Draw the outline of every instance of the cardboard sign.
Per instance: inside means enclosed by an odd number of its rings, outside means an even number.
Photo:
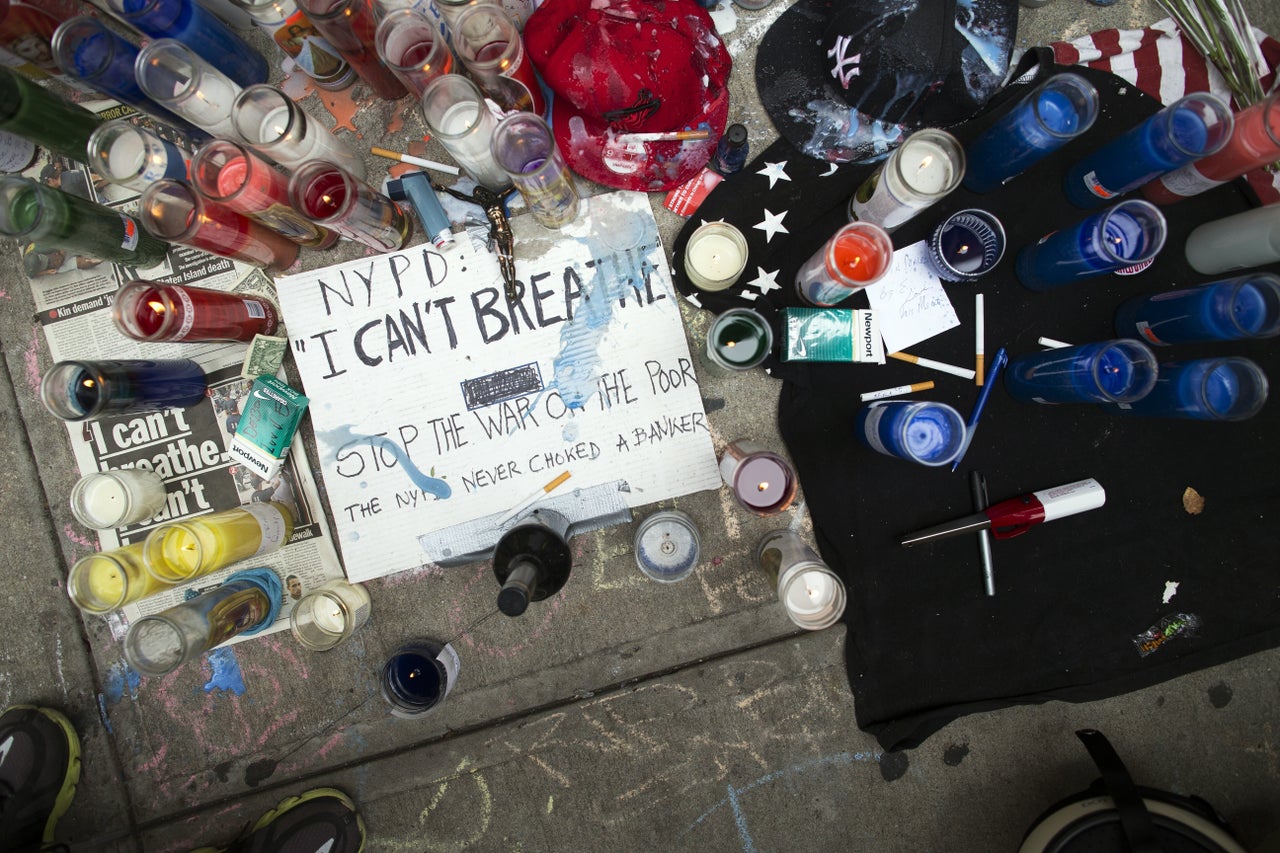
[[[720,486],[716,460],[675,294],[647,196],[640,193],[613,193],[584,200],[576,222],[551,232],[524,216],[514,218],[517,274],[524,291],[516,303],[506,300],[499,265],[476,236],[459,235],[459,247],[443,254],[428,244],[280,279],[277,283],[294,353],[309,398],[319,457],[349,579],[361,581],[424,564],[418,536],[510,509],[567,469],[573,476],[562,489],[583,489],[624,479],[631,507]]]

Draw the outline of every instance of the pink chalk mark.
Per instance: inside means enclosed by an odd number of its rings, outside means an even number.
[[[151,773],[158,772],[160,766],[164,760],[168,750],[168,744],[163,744],[156,752],[152,759],[142,764],[137,767],[138,772],[146,772]]]
[[[32,334],[31,344],[23,354],[26,380],[30,389],[34,395],[38,396],[41,383],[41,376],[38,357],[39,351],[39,344],[38,329],[33,329]]]
[[[509,659],[536,643],[547,630],[556,615],[562,607],[565,599],[565,589],[549,600],[531,606],[543,608],[542,620],[526,634],[526,639],[519,644],[498,646],[476,640],[470,632],[460,640],[469,648],[487,656],[502,659]],[[489,584],[493,584],[491,563],[480,564],[479,572],[464,586],[462,594],[458,597],[459,601],[470,600],[469,589],[483,578]],[[451,633],[456,634],[461,632],[467,625],[463,618],[461,604],[455,604],[448,612],[447,617],[452,626]]]
[[[96,551],[97,549],[94,543],[89,538],[75,530],[70,524],[64,526],[63,534],[72,542],[91,551]]]

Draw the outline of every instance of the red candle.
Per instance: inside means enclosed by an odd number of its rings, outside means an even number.
[[[112,316],[117,328],[128,337],[145,342],[175,342],[251,341],[255,334],[272,335],[278,327],[279,313],[273,302],[260,296],[142,280],[131,280],[121,287],[113,301]]]
[[[863,231],[844,231],[837,236],[832,252],[827,256],[827,264],[834,277],[838,276],[864,283],[874,281],[884,273],[889,259],[881,242],[872,235]]]
[[[723,481],[731,488],[739,504],[757,515],[766,516],[782,512],[791,506],[797,494],[798,482],[793,469],[782,457],[749,440],[739,439],[729,444],[720,460],[719,466]]]
[[[1280,159],[1280,91],[1236,114],[1233,133],[1225,146],[1217,152],[1149,182],[1140,189],[1144,197],[1157,204],[1167,205],[1195,195]]]
[[[231,258],[273,271],[283,270],[295,262],[300,251],[299,246],[278,233],[251,220],[224,204],[200,198],[186,182],[165,179],[151,183],[140,199],[140,217],[144,228],[157,238],[199,249],[221,257]]]
[[[403,248],[412,231],[412,222],[394,201],[356,178],[341,167],[324,161],[311,161],[297,170],[290,180],[290,197],[295,207],[313,219],[343,236],[384,252]]]

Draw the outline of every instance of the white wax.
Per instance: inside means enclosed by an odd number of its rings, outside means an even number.
[[[168,104],[173,110],[213,135],[239,139],[231,120],[231,110],[234,100],[241,90],[234,82],[215,71],[206,68],[197,78],[198,88],[185,99]]]
[[[346,619],[340,607],[333,601],[325,596],[312,608],[312,618],[315,625],[323,630],[333,634],[340,634],[344,632],[346,625]]]
[[[808,571],[803,573],[787,587],[784,604],[792,614],[811,616],[821,613],[830,608],[835,598],[836,588],[834,579],[828,573],[817,571]]]
[[[126,133],[115,136],[108,152],[107,164],[111,179],[131,178],[141,173],[145,157],[145,147],[140,136],[135,133]]]
[[[738,245],[727,236],[712,233],[703,235],[686,247],[686,263],[707,279],[714,281],[722,281],[736,275],[741,271],[745,258]]]
[[[88,516],[108,526],[114,526],[117,520],[121,518],[129,504],[128,492],[123,483],[114,478],[100,477],[87,483],[82,493],[81,502],[82,511]]]
[[[288,109],[282,106],[268,113],[261,122],[258,131],[258,139],[253,141],[259,144],[269,145],[276,142],[282,138],[288,128],[289,123]]]
[[[447,109],[440,118],[437,137],[458,163],[479,183],[491,189],[510,186],[510,179],[493,158],[489,148],[494,124],[481,114],[484,105],[473,101],[464,101],[455,104]]]
[[[943,191],[953,180],[954,168],[946,151],[940,146],[928,140],[917,139],[908,141],[903,145],[899,155],[902,175],[908,187],[918,193],[926,195],[935,195]]]

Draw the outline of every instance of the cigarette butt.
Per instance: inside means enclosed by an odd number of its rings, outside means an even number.
[[[922,382],[914,383],[860,394],[860,400],[864,402],[892,397],[919,391],[929,390],[935,387],[935,383],[931,380]]]
[[[552,491],[571,477],[571,472],[567,470],[559,475],[543,487],[543,492],[548,493]]]
[[[964,368],[902,352],[887,353],[889,357],[915,364],[919,366],[947,373],[967,379],[973,379],[976,374],[974,370]]]
[[[981,386],[984,380],[985,360],[985,355],[977,352],[975,362],[975,384]]]

